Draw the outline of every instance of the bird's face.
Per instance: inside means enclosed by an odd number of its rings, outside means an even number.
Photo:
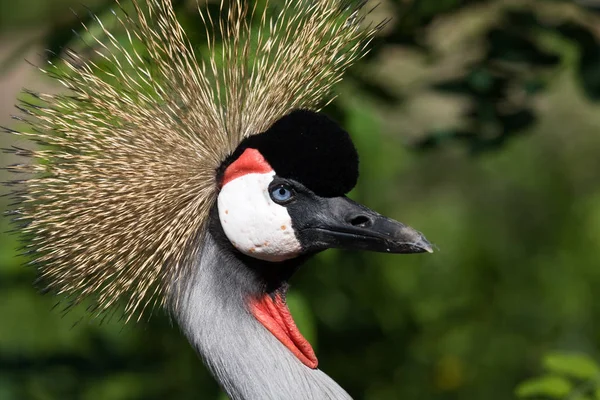
[[[219,174],[221,189],[218,199],[218,214],[223,231],[233,246],[245,255],[265,261],[278,262],[332,248],[356,249],[395,253],[414,253],[431,251],[431,246],[419,232],[398,222],[383,216],[349,199],[345,195],[355,184],[358,177],[358,157],[348,134],[325,116],[310,111],[296,111],[280,119],[266,132],[246,139],[224,164]]]

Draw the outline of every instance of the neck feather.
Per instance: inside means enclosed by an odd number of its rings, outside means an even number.
[[[180,296],[179,305],[173,312],[183,331],[228,395],[235,400],[274,399],[350,399],[349,395],[321,370],[308,368],[250,313],[248,303],[250,298],[265,290],[265,285],[257,277],[253,269],[245,265],[241,259],[224,250],[211,233],[207,233],[205,243],[196,267],[189,279],[189,283]]]

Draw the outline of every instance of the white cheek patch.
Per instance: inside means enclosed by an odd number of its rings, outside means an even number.
[[[221,224],[226,235],[235,248],[244,254],[260,259],[274,262],[281,261],[295,257],[301,252],[301,246],[293,231],[291,218],[286,208],[272,201],[269,194],[269,186],[275,173],[271,171],[267,173],[250,173],[234,179],[224,185],[218,197],[218,211]]]

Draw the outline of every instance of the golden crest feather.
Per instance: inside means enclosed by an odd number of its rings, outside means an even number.
[[[98,17],[94,21],[101,29],[101,35],[90,34],[93,57],[84,57],[73,51],[65,50],[61,64],[43,71],[64,84],[68,93],[56,95],[33,94],[42,105],[20,104],[29,127],[20,131],[8,130],[40,144],[37,150],[12,149],[15,154],[31,158],[28,163],[10,166],[10,171],[30,174],[21,184],[23,189],[14,193],[18,203],[11,212],[21,224],[26,246],[33,254],[42,278],[50,290],[67,295],[75,304],[92,295],[99,313],[123,300],[128,318],[167,301],[183,280],[201,249],[206,220],[218,192],[214,171],[245,137],[265,131],[272,123],[295,108],[317,109],[330,99],[331,88],[354,61],[362,56],[378,27],[361,29],[360,5],[351,6],[336,0],[285,0],[276,14],[268,4],[260,13],[241,0],[221,4],[221,20],[213,21],[207,11],[199,10],[207,30],[207,57],[198,57],[178,20],[170,0],[133,1],[134,12],[128,15],[121,6],[116,14],[117,28],[128,40],[120,42]]]

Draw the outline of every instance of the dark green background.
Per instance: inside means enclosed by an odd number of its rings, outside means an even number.
[[[361,155],[361,179],[352,197],[424,232],[439,250],[433,255],[400,256],[329,251],[314,259],[294,277],[290,303],[296,320],[317,351],[322,368],[358,399],[512,399],[516,383],[538,373],[541,355],[556,349],[586,353],[597,359],[600,351],[600,269],[598,251],[600,243],[600,106],[600,15],[589,1],[586,7],[567,1],[530,1],[386,0],[373,14],[374,19],[393,18],[375,41],[373,52],[350,72],[338,89],[339,99],[327,110],[351,132]],[[136,325],[89,320],[83,307],[64,315],[57,299],[37,293],[31,284],[36,274],[22,265],[14,237],[3,233],[0,240],[0,399],[216,399],[223,395],[178,330],[163,314]],[[44,50],[75,45],[71,29],[79,27],[69,7],[74,7],[82,19],[88,19],[83,2],[100,15],[109,15],[110,1],[0,0],[0,125],[7,125],[19,87],[56,90],[22,59],[43,65]],[[195,44],[201,45],[202,30],[192,2],[177,1],[178,11]],[[0,136],[2,148],[14,143],[13,137]],[[13,162],[4,154],[1,164]]]

